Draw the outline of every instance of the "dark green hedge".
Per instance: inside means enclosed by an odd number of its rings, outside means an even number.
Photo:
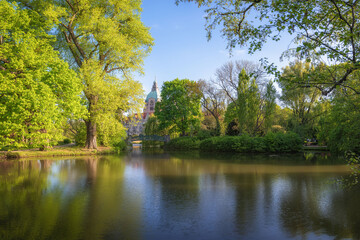
[[[297,134],[293,133],[283,133],[280,132],[276,133],[270,133],[263,137],[251,137],[246,135],[238,136],[232,136],[214,137],[205,139],[201,141],[194,137],[183,137],[174,139],[169,142],[166,146],[167,149],[181,149],[186,150],[195,149],[199,149],[204,152],[275,152],[299,152],[302,148],[302,140]]]
[[[165,149],[178,150],[190,150],[199,149],[199,146],[201,141],[196,137],[180,137],[171,140],[165,145]]]
[[[145,148],[157,147],[158,146],[162,147],[164,144],[164,142],[162,141],[145,140],[144,140],[142,142],[142,147]]]

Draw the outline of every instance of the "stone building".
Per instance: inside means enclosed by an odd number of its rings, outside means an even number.
[[[128,136],[139,135],[143,133],[144,131],[144,126],[148,119],[155,111],[155,106],[157,102],[161,101],[160,92],[155,79],[151,91],[147,96],[145,100],[145,106],[143,110],[143,113],[137,113],[130,117],[123,123],[127,130],[127,134]]]

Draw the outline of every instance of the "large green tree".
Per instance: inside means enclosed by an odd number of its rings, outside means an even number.
[[[283,54],[288,55],[295,55],[299,57],[319,61],[324,57],[333,62],[346,63],[340,67],[343,69],[342,74],[331,74],[329,79],[318,79],[314,78],[308,83],[321,89],[323,95],[327,95],[339,86],[347,87],[348,78],[360,69],[360,49],[359,45],[360,39],[360,2],[356,0],[310,0],[304,1],[282,0],[179,0],[175,2],[195,2],[200,6],[206,6],[206,28],[209,39],[216,26],[220,25],[222,34],[228,41],[229,49],[239,46],[247,46],[250,53],[260,50],[268,39],[278,41],[284,32],[294,36],[295,47],[290,49]],[[330,67],[328,71],[334,70]]]
[[[170,128],[170,132],[179,132],[183,137],[192,130],[196,129],[200,126],[201,112],[200,100],[202,95],[197,82],[186,79],[175,79],[175,80],[164,82],[161,92],[161,102],[157,103],[156,106],[155,114],[159,122],[161,129]]]
[[[131,79],[131,71],[140,71],[144,56],[148,54],[154,41],[149,33],[149,29],[143,25],[140,18],[141,8],[141,0],[112,0],[108,1],[90,0],[77,1],[73,0],[57,0],[49,2],[42,0],[20,0],[22,6],[36,10],[45,20],[50,20],[55,24],[51,32],[57,35],[57,46],[64,56],[80,74],[84,87],[84,92],[88,113],[85,119],[87,130],[86,148],[97,148],[97,127],[100,123],[104,128],[110,124],[101,122],[105,119],[116,125],[120,124],[115,117],[115,111],[125,112],[141,103],[142,91],[141,84]]]
[[[319,121],[318,134],[319,140],[327,144],[332,151],[337,152],[353,151],[360,155],[360,110],[359,112],[360,104],[360,95],[354,93],[354,91],[347,88],[338,88],[331,96],[326,103],[327,103],[327,111],[321,117]],[[348,85],[355,90],[360,90],[360,85],[358,80],[360,79],[360,73],[356,73],[358,74],[349,79]],[[324,73],[328,75],[328,72]]]
[[[69,117],[75,118],[81,114],[80,96],[82,88],[81,82],[74,71],[69,69],[68,64],[59,58],[59,52],[53,50],[52,44],[55,42],[55,38],[47,34],[45,30],[50,30],[51,24],[45,21],[35,12],[31,10],[20,10],[16,4],[11,4],[6,1],[0,0],[0,7],[0,122],[0,146],[6,146],[11,148],[28,147],[45,147],[51,145],[53,141],[61,139],[62,134],[61,127]]]
[[[236,103],[237,107],[236,106],[239,125],[239,129],[240,133],[248,133],[252,135],[256,135],[260,133],[264,132],[270,128],[272,124],[272,118],[275,107],[276,91],[271,81],[267,84],[266,89],[264,96],[261,96],[255,78],[250,78],[246,73],[244,69],[239,75],[238,92],[237,90],[238,96]]]
[[[237,91],[237,98],[232,101],[228,106],[225,116],[226,123],[233,125],[237,122],[239,134],[260,135],[269,130],[271,127],[273,119],[273,115],[275,110],[276,91],[271,81],[266,85],[265,94],[261,94],[255,79],[250,77],[246,72],[244,68],[238,76]]]
[[[320,103],[321,91],[314,87],[303,88],[293,83],[310,81],[315,72],[321,71],[309,63],[299,62],[290,63],[291,64],[283,69],[281,76],[279,78],[278,83],[282,91],[281,101],[292,110],[292,116],[290,119],[290,130],[294,131],[303,136],[313,137],[315,125],[322,113]]]

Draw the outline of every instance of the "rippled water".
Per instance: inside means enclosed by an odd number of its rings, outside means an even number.
[[[281,156],[219,155],[179,154],[134,152],[123,156],[90,157],[75,159],[29,160],[0,162],[0,239],[193,239],[327,239],[360,239],[360,191],[346,190],[335,184],[336,180],[349,174],[349,168],[325,155],[321,157],[294,155]]]

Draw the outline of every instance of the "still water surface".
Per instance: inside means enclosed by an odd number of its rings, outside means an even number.
[[[280,156],[222,155],[221,156],[192,154],[148,153],[134,152],[123,156],[88,157],[75,159],[28,160],[0,162],[0,239],[157,239],[207,239],[360,239],[360,191],[345,190],[334,182],[350,173],[347,166],[329,158],[296,155]]]

